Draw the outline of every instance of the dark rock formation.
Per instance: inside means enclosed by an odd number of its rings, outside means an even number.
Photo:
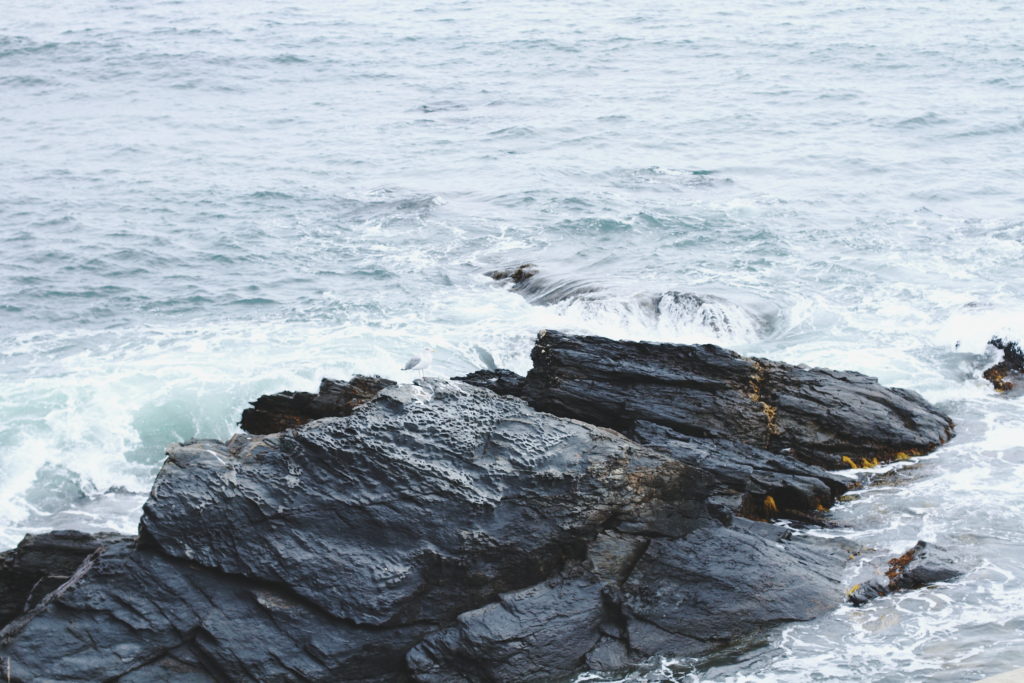
[[[875,598],[900,590],[907,590],[919,588],[935,583],[948,581],[960,576],[962,572],[959,568],[959,560],[948,550],[919,540],[915,546],[902,555],[890,560],[885,571],[862,581],[849,590],[847,596],[851,603],[859,606]]]
[[[525,380],[506,372],[475,376],[485,388],[434,379],[385,388],[343,417],[327,417],[268,436],[238,435],[227,442],[199,441],[171,448],[144,510],[138,542],[117,542],[92,554],[69,580],[0,632],[0,658],[9,658],[13,680],[164,680],[537,681],[570,677],[585,668],[614,669],[656,654],[697,655],[777,623],[814,618],[843,601],[839,579],[845,554],[826,541],[757,520],[792,515],[829,503],[845,486],[813,461],[782,452],[798,441],[808,452],[849,453],[858,428],[866,444],[926,443],[948,435],[948,423],[913,394],[886,391],[860,375],[802,370],[743,358],[717,348],[640,345],[547,333],[535,349],[536,367]],[[778,433],[765,426],[768,408],[779,405],[785,421]],[[872,419],[857,417],[848,405],[872,408]],[[552,411],[539,413],[508,390]],[[903,432],[888,424],[893,412],[900,414]],[[598,426],[551,413],[592,419]]]
[[[119,542],[89,558],[69,582],[48,596],[37,609],[0,631],[0,657],[9,657],[12,681],[72,680],[79,681],[117,680],[122,681],[378,681],[402,678],[404,665],[386,636],[345,623],[279,586],[223,574],[146,549],[136,549],[131,542]],[[414,642],[428,631],[423,625],[409,627],[402,635],[403,641]]]
[[[125,538],[121,534],[107,533],[89,534],[77,531],[55,531],[47,533],[26,536],[16,548],[0,554],[0,628],[37,604],[42,598],[67,580],[74,572],[84,559],[100,547]]]
[[[234,680],[319,680],[396,679],[408,672],[420,680],[477,680],[485,673],[506,680],[533,680],[578,670],[589,662],[623,662],[655,652],[699,653],[737,635],[784,620],[810,618],[841,600],[837,559],[798,540],[785,540],[772,525],[719,519],[705,504],[712,478],[702,470],[601,428],[535,412],[520,400],[463,384],[428,381],[421,386],[391,387],[349,417],[324,419],[271,437],[239,436],[227,444],[202,440],[172,450],[145,508],[138,549],[124,543],[99,554],[55,595],[3,632],[0,656],[11,657],[18,679],[158,676],[165,672]],[[706,616],[692,620],[666,612],[679,609]],[[716,606],[739,617],[713,617]],[[699,591],[698,612],[687,607]]]
[[[302,425],[312,420],[327,417],[338,417],[350,414],[354,408],[372,398],[382,389],[396,383],[380,377],[355,375],[349,382],[327,379],[322,379],[318,394],[288,391],[262,396],[252,403],[252,407],[243,411],[239,425],[250,434],[271,434]]]
[[[997,391],[1004,392],[1013,390],[1016,384],[1024,378],[1024,351],[1017,342],[1007,341],[994,336],[989,342],[991,346],[1003,352],[1003,357],[1001,361],[983,372],[983,377],[993,384]]]
[[[747,358],[712,344],[695,346],[614,341],[598,337],[581,337],[550,331],[541,333],[532,354],[534,367],[527,376],[522,396],[537,409],[630,433],[640,421],[662,425],[687,436],[735,440],[828,469],[854,467],[927,453],[953,436],[953,422],[912,391],[882,388],[875,379],[855,372],[803,368],[765,359]]]
[[[525,378],[511,371],[503,369],[496,370],[481,370],[454,379],[476,386],[486,388],[500,395],[521,397],[525,382]]]

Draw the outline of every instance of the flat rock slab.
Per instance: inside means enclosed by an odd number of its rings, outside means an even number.
[[[793,457],[827,469],[843,469],[927,453],[953,436],[953,422],[917,394],[903,389],[882,387],[875,379],[858,373],[804,368],[774,361],[746,357],[713,345],[682,345],[627,342],[548,331],[540,335],[532,354],[534,366],[527,376],[522,396],[537,409],[610,427],[629,434],[639,420],[659,424],[689,436],[733,440]]]

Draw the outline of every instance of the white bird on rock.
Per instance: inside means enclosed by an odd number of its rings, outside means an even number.
[[[419,371],[422,379],[424,376],[424,372],[432,366],[434,349],[432,348],[427,348],[422,351],[420,355],[410,358],[402,369],[404,371]]]

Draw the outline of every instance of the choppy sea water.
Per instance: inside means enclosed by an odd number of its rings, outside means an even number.
[[[260,2],[237,3],[7,0],[0,32],[0,548],[14,545],[25,532],[70,527],[132,531],[167,444],[194,437],[228,437],[247,402],[266,391],[314,388],[320,377],[372,372],[399,378],[403,360],[427,344],[436,346],[435,372],[452,376],[494,363],[523,373],[534,333],[548,327],[632,339],[720,343],[747,354],[864,372],[918,391],[955,417],[960,435],[936,454],[895,470],[834,511],[836,534],[891,557],[920,538],[959,549],[969,569],[962,580],[784,627],[708,660],[659,660],[627,676],[631,680],[727,681],[972,680],[1024,664],[1024,403],[995,393],[980,377],[990,335],[1024,338],[1024,196],[1024,45],[1021,9],[1012,3],[963,0],[853,3],[769,2],[486,3]],[[588,283],[588,296],[536,307],[482,274],[526,261],[557,280]]]

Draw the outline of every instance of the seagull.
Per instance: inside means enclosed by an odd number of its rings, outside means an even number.
[[[424,376],[424,372],[432,366],[434,348],[427,348],[422,351],[420,355],[410,358],[402,369],[404,371],[410,371],[415,370],[420,372],[422,379]]]

